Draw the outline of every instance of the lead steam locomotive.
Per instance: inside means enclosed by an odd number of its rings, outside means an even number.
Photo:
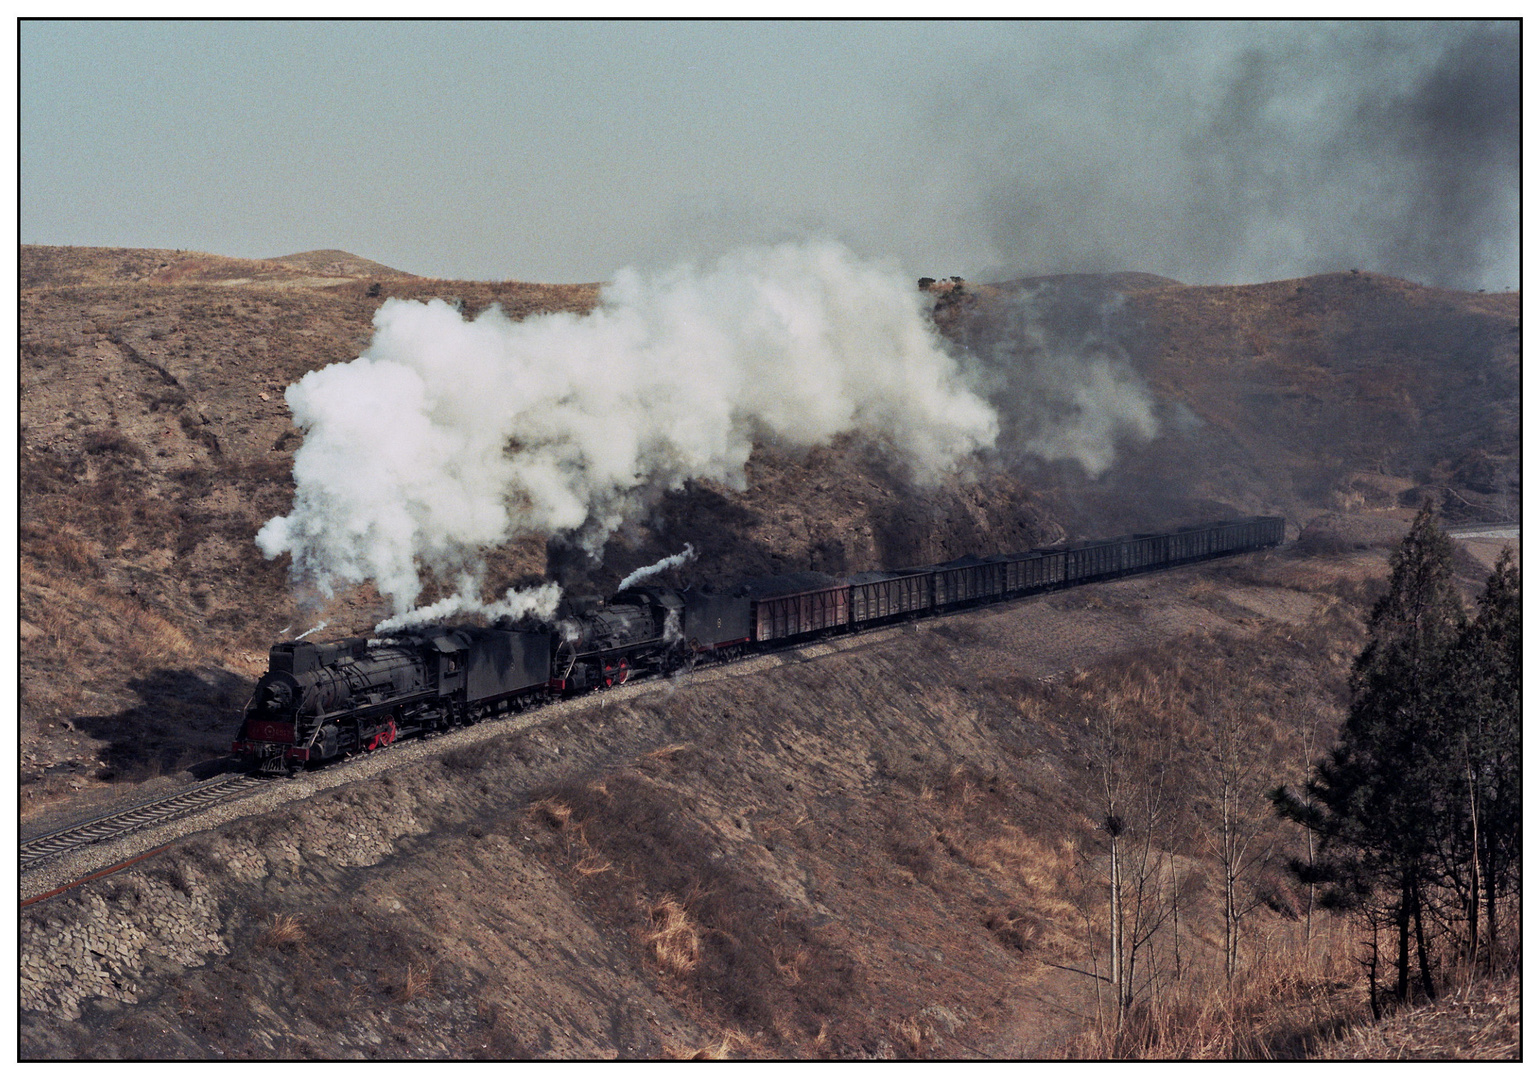
[[[723,593],[644,586],[628,588],[607,601],[566,602],[551,621],[501,620],[488,627],[425,626],[373,644],[361,636],[327,644],[293,641],[272,646],[268,672],[259,679],[232,748],[255,770],[281,772],[388,745],[404,736],[440,731],[560,697],[618,685],[640,675],[672,672],[703,658],[721,659],[822,634],[855,631],[882,623],[1278,545],[1285,539],[1282,517],[1255,517],[983,558],[968,556],[937,566],[859,573],[840,581],[814,572],[756,579]]]

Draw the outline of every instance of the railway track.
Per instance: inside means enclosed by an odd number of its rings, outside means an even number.
[[[220,777],[170,795],[136,804],[119,811],[84,821],[24,841],[19,845],[18,868],[25,873],[57,857],[179,819],[219,804],[242,798],[269,784],[286,779],[283,775],[242,774]],[[811,639],[782,642],[747,654],[698,661],[686,670],[707,672],[730,668],[737,663],[786,654],[812,659],[840,648],[835,642],[858,638],[908,622],[960,612],[956,611],[916,611],[906,620],[886,626],[873,626],[850,632],[831,631]],[[653,674],[630,679],[622,685],[641,689],[639,685],[669,679],[673,674]],[[520,712],[542,712],[548,705]],[[327,767],[342,766],[342,758]],[[602,689],[591,696],[600,697],[607,691]]]
[[[24,873],[58,857],[182,818],[216,805],[245,797],[266,786],[287,781],[287,775],[242,774],[219,777],[176,793],[140,803],[28,839],[19,844],[19,870]],[[735,663],[760,657],[796,653],[810,648],[827,651],[827,644],[803,641],[781,645],[752,655],[706,661],[691,666],[692,670],[710,671],[730,668]],[[667,680],[671,675],[654,674],[629,680],[612,688],[618,690],[623,686],[641,688],[647,684]],[[554,703],[525,711],[520,714],[540,713]],[[607,691],[602,689],[589,697],[600,699]],[[329,769],[345,763],[339,760],[325,767]],[[375,753],[389,754],[389,748]]]
[[[151,800],[24,841],[19,846],[19,867],[23,872],[47,860],[92,845],[109,841],[143,829],[169,822],[217,804],[242,797],[271,782],[269,778],[243,774],[217,778],[174,794]]]

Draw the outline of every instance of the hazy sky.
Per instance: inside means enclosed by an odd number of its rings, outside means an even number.
[[[708,259],[748,243],[828,236],[915,274],[989,279],[1057,271],[1144,270],[1195,283],[1259,281],[1357,267],[1460,288],[1500,288],[1518,284],[1519,38],[1517,23],[611,23],[196,23],[29,22],[20,29],[21,242],[194,249],[251,258],[338,247],[413,273],[456,278],[593,282],[623,267]]]

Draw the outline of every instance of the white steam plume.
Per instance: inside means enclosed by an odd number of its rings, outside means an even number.
[[[961,458],[994,442],[995,412],[971,389],[924,314],[924,304],[911,279],[890,268],[861,261],[840,245],[820,243],[748,249],[704,269],[681,267],[655,275],[621,271],[591,315],[547,314],[513,322],[493,308],[468,322],[444,302],[386,301],[375,315],[375,335],[364,356],[307,375],[285,393],[296,424],[306,435],[293,463],[297,494],[291,514],[271,519],[256,536],[266,557],[292,552],[294,575],[330,595],[338,586],[372,579],[400,615],[411,609],[421,590],[420,572],[474,573],[475,553],[519,535],[574,534],[591,554],[648,495],[697,477],[743,488],[745,465],[757,436],[805,447],[857,429],[891,442],[921,482],[937,480]]]
[[[329,625],[329,621],[323,621],[316,626],[298,635],[294,640],[301,640],[318,631],[323,629]]]
[[[456,614],[476,614],[492,620],[506,616],[515,619],[528,615],[547,618],[554,614],[561,596],[561,588],[552,582],[526,590],[509,589],[502,600],[490,603],[480,601],[474,593],[478,583],[473,579],[462,579],[460,592],[437,602],[382,621],[375,628],[375,633],[384,636],[412,627],[436,623]]]
[[[666,557],[652,564],[637,569],[623,579],[615,589],[618,594],[637,582],[667,570],[678,567],[694,560],[697,556],[692,544],[687,543],[683,551],[673,556]]]

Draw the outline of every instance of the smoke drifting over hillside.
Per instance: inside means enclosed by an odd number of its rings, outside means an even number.
[[[992,410],[969,386],[927,319],[912,280],[827,243],[747,250],[724,258],[706,270],[683,266],[657,275],[621,272],[591,315],[551,314],[513,322],[493,308],[469,322],[444,302],[387,301],[375,315],[375,337],[362,357],[308,374],[285,395],[305,439],[294,460],[294,510],[264,525],[256,541],[268,558],[292,552],[294,575],[329,596],[337,586],[371,579],[401,615],[422,592],[421,568],[459,582],[460,608],[480,609],[477,553],[520,534],[567,534],[596,554],[610,534],[651,495],[696,477],[739,487],[756,437],[804,447],[856,430],[890,445],[920,483],[938,481],[964,456],[993,443],[998,425]]]
[[[1160,432],[1155,400],[1131,364],[1125,341],[1137,333],[1126,313],[1122,294],[1097,279],[1070,278],[1043,281],[1004,291],[999,298],[964,323],[959,332],[982,385],[1002,419],[998,450],[1007,460],[1019,462],[1023,458],[1075,462],[1092,478],[1100,477],[1114,465],[1120,446],[1146,444]]]
[[[1518,23],[1405,22],[1117,23],[1030,25],[1002,43],[1000,56],[970,81],[936,89],[932,121],[954,206],[974,208],[995,262],[982,278],[1058,272],[1149,271],[1193,283],[1249,283],[1359,267],[1439,286],[1470,289],[1517,286],[1521,85]]]
[[[1146,443],[1159,433],[1154,400],[1131,366],[1121,347],[1109,339],[1087,340],[1070,349],[1053,342],[1040,326],[1034,304],[1023,298],[1009,312],[1012,333],[1000,340],[1000,349],[1007,357],[1030,356],[1031,360],[1015,370],[1010,413],[1021,434],[1014,449],[1046,461],[1073,460],[1092,477],[1099,477],[1114,465],[1119,442]]]

